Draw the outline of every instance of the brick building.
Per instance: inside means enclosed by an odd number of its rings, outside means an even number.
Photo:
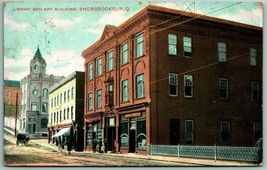
[[[263,37],[262,28],[221,19],[160,7],[149,5],[136,14],[118,27],[107,25],[104,30],[100,39],[83,51],[82,55],[85,60],[85,106],[84,111],[85,149],[91,148],[92,139],[107,139],[108,151],[125,152],[139,152],[146,151],[146,146],[150,144],[159,145],[213,145],[252,146],[258,138],[262,136],[262,41]]]
[[[83,127],[84,121],[83,117],[84,111],[84,72],[75,71],[70,75],[60,82],[49,89],[49,93],[48,126],[48,143],[54,143],[58,146],[66,141],[66,137],[70,137],[75,150],[83,151],[83,142],[84,144],[83,137],[84,137],[83,132]]]
[[[4,120],[4,126],[7,126],[15,130],[15,133],[17,130],[17,120],[19,112],[20,96],[20,82],[15,80],[4,80],[4,116],[3,114]]]
[[[19,110],[20,92],[20,83],[19,81],[11,80],[4,80],[4,114],[5,112],[4,116],[13,117],[17,116],[16,115],[16,103],[17,105],[17,111],[19,114]]]

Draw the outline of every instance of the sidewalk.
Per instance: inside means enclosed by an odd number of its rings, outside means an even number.
[[[254,167],[259,165],[257,163],[237,161],[228,161],[216,160],[205,159],[185,158],[171,157],[167,156],[143,155],[131,153],[126,154],[112,153],[108,153],[105,155],[115,156],[119,156],[136,158],[141,159],[148,159],[160,161],[175,162],[179,163],[194,164],[198,166],[216,166],[239,167]],[[53,150],[59,152],[59,151],[58,147],[52,144],[48,144],[48,141],[45,139],[36,139],[29,142],[31,142],[42,146]],[[91,151],[78,152],[72,151],[72,155],[76,155],[95,154],[103,154],[101,153],[94,153]],[[66,150],[62,150],[63,154],[64,152],[68,153],[67,152]]]
[[[216,160],[218,161],[207,159],[187,158],[163,156],[149,155],[143,155],[132,153],[123,154],[115,153],[108,153],[104,155],[106,155],[124,157],[128,157],[140,159],[147,159],[160,161],[173,162],[196,165],[197,166],[213,166],[218,167],[222,166],[227,167],[253,167],[262,166],[262,164],[258,165],[257,163],[237,161],[228,161]],[[67,155],[67,153],[66,149],[61,150],[56,146],[52,144],[49,144],[47,139],[32,139],[31,141],[30,139],[30,144],[32,143],[44,148],[53,150],[55,152],[62,152],[62,153]],[[80,156],[88,154],[96,154],[100,155],[104,153],[94,153],[91,151],[78,152],[72,151],[72,155]],[[4,138],[15,144],[16,142],[16,138],[12,135],[4,135]]]

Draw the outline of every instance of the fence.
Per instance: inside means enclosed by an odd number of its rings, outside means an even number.
[[[258,151],[257,147],[238,147],[214,146],[193,146],[175,145],[177,146],[169,145],[149,145],[149,154],[152,155],[171,156],[184,157],[201,158],[219,160],[226,160],[245,161],[254,162],[258,161]]]

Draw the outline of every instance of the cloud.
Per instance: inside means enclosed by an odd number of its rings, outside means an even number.
[[[55,50],[43,56],[46,61],[47,65],[47,74],[51,74],[59,76],[64,76],[66,77],[75,71],[83,71],[84,69],[84,59],[80,56],[80,52],[76,52],[72,50]],[[57,73],[60,73],[60,75],[57,75]]]
[[[118,26],[124,22],[128,17],[127,15],[126,17],[126,12],[122,11],[112,11],[111,13],[103,15],[101,18],[91,25],[90,26],[87,30],[88,33],[100,35],[102,33],[105,26],[106,25],[111,25]]]
[[[27,48],[21,50],[18,57],[12,58],[8,58],[6,55],[4,58],[4,68],[5,66],[4,77],[5,79],[16,80],[20,80],[29,74],[30,61],[33,57],[34,54],[32,50]]]
[[[178,5],[172,2],[162,2],[160,3],[156,3],[155,5],[168,8],[178,9],[179,7],[180,6],[176,6]]]
[[[260,8],[256,9],[248,10],[241,9],[235,14],[231,14],[227,13],[216,16],[216,17],[225,19],[237,22],[241,22],[247,24],[254,25],[262,27],[263,25],[263,14]]]
[[[27,23],[18,23],[12,20],[7,16],[9,15],[4,15],[4,24],[10,27],[11,30],[14,30],[21,31],[25,29],[29,26]]]
[[[73,26],[82,22],[83,18],[82,16],[69,20],[67,20],[52,18],[48,18],[45,22],[46,25],[51,27],[64,28],[68,27]]]

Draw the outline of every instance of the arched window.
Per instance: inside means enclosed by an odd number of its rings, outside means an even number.
[[[42,118],[41,121],[41,128],[46,128],[48,123],[48,119],[46,118]]]
[[[48,90],[49,89],[45,88],[43,90],[43,97],[47,98],[48,96]]]

